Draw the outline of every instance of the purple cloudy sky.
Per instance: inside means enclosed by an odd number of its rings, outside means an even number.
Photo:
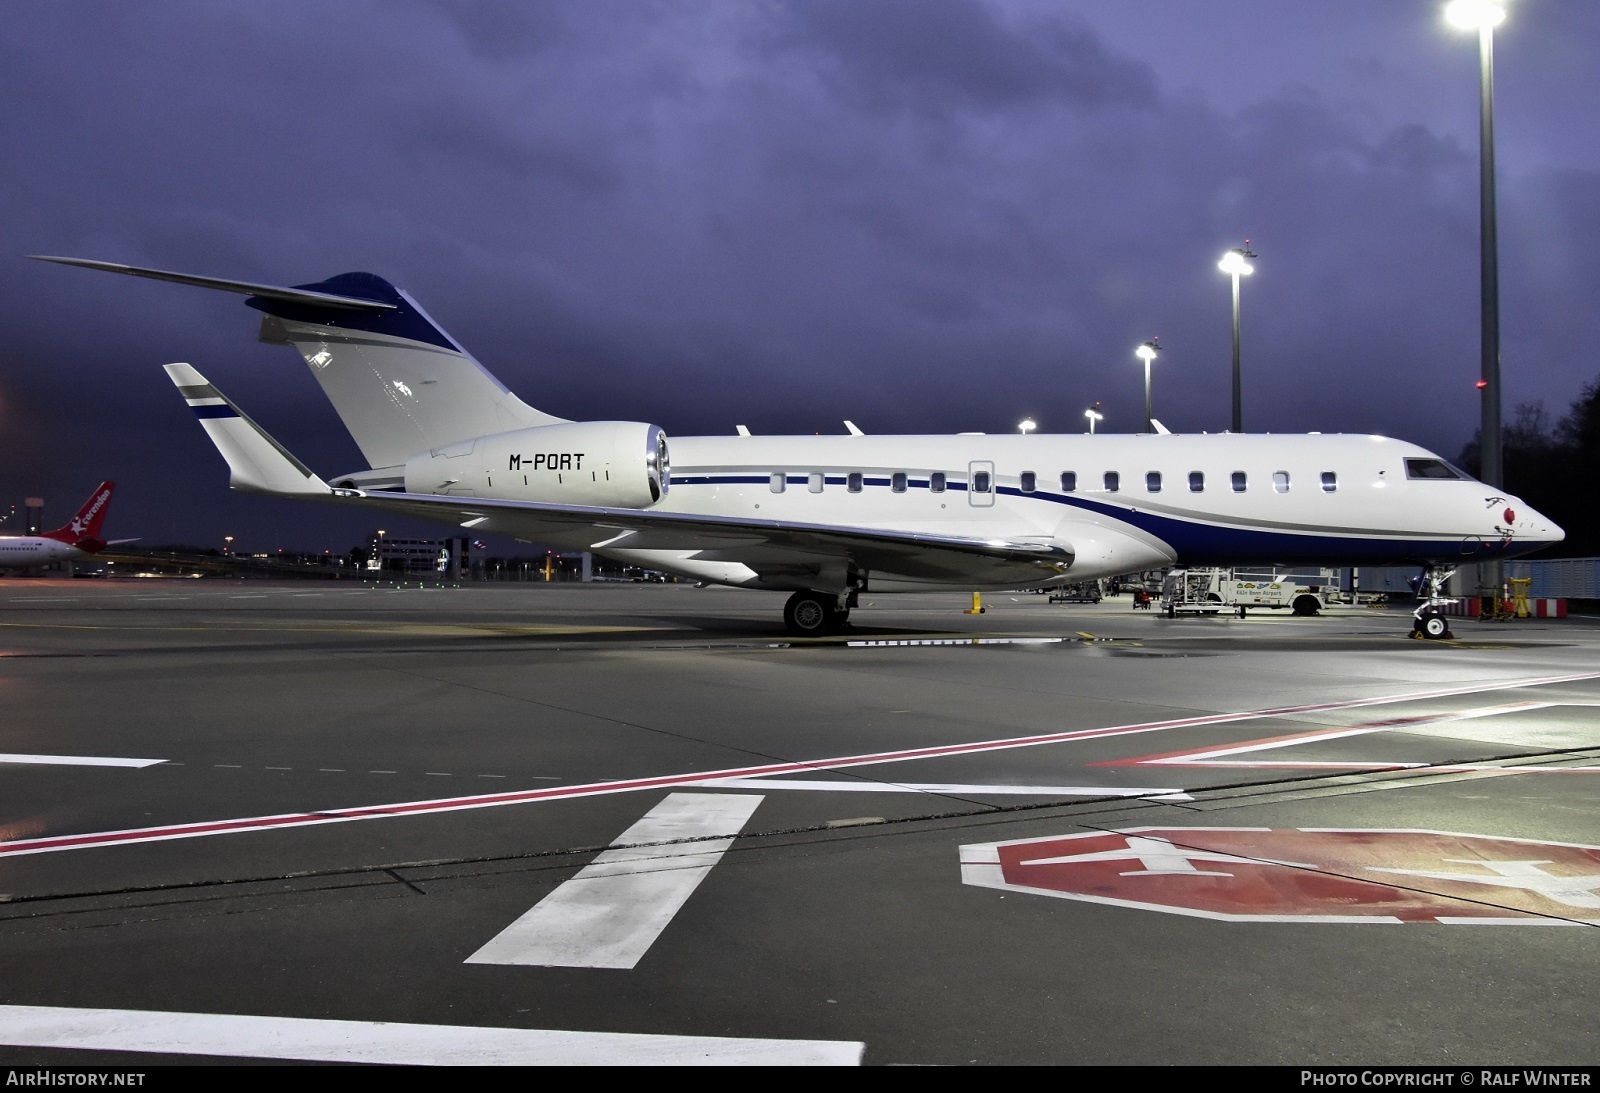
[[[1159,333],[1154,412],[1173,431],[1223,430],[1229,417],[1230,294],[1216,259],[1248,236],[1261,255],[1244,295],[1245,426],[1252,431],[1374,431],[1411,439],[1454,457],[1476,426],[1478,357],[1476,43],[1443,25],[1437,0],[790,0],[456,0],[13,1],[0,40],[0,203],[7,227],[0,263],[0,508],[41,493],[56,523],[104,476],[122,484],[107,533],[161,542],[346,550],[369,528],[337,510],[230,495],[222,464],[158,367],[191,361],[315,469],[330,475],[362,463],[297,356],[254,343],[257,316],[238,297],[29,262],[21,254],[61,254],[287,285],[368,269],[407,289],[463,344],[530,403],[566,417],[648,419],[672,434],[841,431],[848,417],[870,432],[1010,431],[1027,414],[1045,431],[1082,431],[1084,407],[1099,399],[1114,431],[1141,426],[1143,380],[1133,347]],[[1585,335],[1600,287],[1600,5],[1588,0],[1516,0],[1496,43],[1506,410],[1539,400],[1557,417],[1600,372]]]

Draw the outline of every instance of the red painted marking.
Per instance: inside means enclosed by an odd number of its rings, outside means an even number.
[[[749,778],[900,762],[1243,721],[1559,683],[1600,679],[1600,671],[1376,697],[1199,716],[1159,721],[819,759],[519,791],[349,808],[18,840],[0,844],[0,857],[146,842],[460,810],[639,791],[726,778]]]
[[[1415,829],[1259,829],[1139,827],[962,847],[967,883],[1224,920],[1354,920],[1404,922],[1495,920],[1593,920],[1591,891],[1600,879],[1600,847]]]

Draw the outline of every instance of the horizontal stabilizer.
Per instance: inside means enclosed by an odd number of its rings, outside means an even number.
[[[246,491],[284,496],[329,497],[331,490],[325,483],[235,406],[190,365],[177,362],[163,367],[198,418],[210,438],[229,465],[231,486]]]
[[[378,311],[393,311],[397,305],[386,302],[296,288],[264,285],[232,280],[176,273],[101,261],[52,256],[28,255],[33,259],[231,292],[245,295],[327,308]]]

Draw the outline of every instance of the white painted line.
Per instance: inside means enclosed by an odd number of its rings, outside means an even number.
[[[83,766],[94,766],[136,768],[142,768],[166,762],[158,759],[53,755],[13,754],[0,753],[0,763]]]
[[[865,1045],[860,1042],[680,1036],[330,1020],[174,1012],[17,1006],[0,1006],[0,1044],[12,1046],[396,1065],[561,1066],[584,1065],[860,1065]]]
[[[1169,787],[1153,788],[1074,787],[1064,786],[906,783],[828,780],[797,780],[773,778],[732,778],[720,780],[708,780],[692,784],[704,787],[765,790],[776,789],[818,791],[925,793],[935,794],[1123,797],[1142,797],[1160,795],[1165,799],[1192,799],[1184,790]]]
[[[673,793],[617,838],[615,844],[467,959],[466,963],[633,969],[725,852],[763,798],[758,795]]]

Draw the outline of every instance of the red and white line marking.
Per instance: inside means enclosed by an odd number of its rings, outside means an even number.
[[[26,839],[0,843],[0,857],[358,821],[680,787],[712,781],[755,778],[956,756],[1270,718],[1283,717],[1599,679],[1600,671],[1515,680],[1374,697],[1197,716],[1149,722],[844,756],[806,761],[761,764],[743,767],[427,800]]]
[[[1498,771],[1512,773],[1600,773],[1600,766],[1511,766],[1487,763],[1465,764],[1441,764],[1430,762],[1385,762],[1365,760],[1340,761],[1239,759],[1234,756],[1391,731],[1399,731],[1494,716],[1589,703],[1525,702],[1465,710],[1446,714],[1390,719],[1342,729],[1318,730],[1253,740],[1220,748],[1207,748],[1115,759],[1089,765],[1102,767],[1145,766],[1216,767],[1262,769],[1308,769],[1399,770],[1425,767],[1436,772]]]

